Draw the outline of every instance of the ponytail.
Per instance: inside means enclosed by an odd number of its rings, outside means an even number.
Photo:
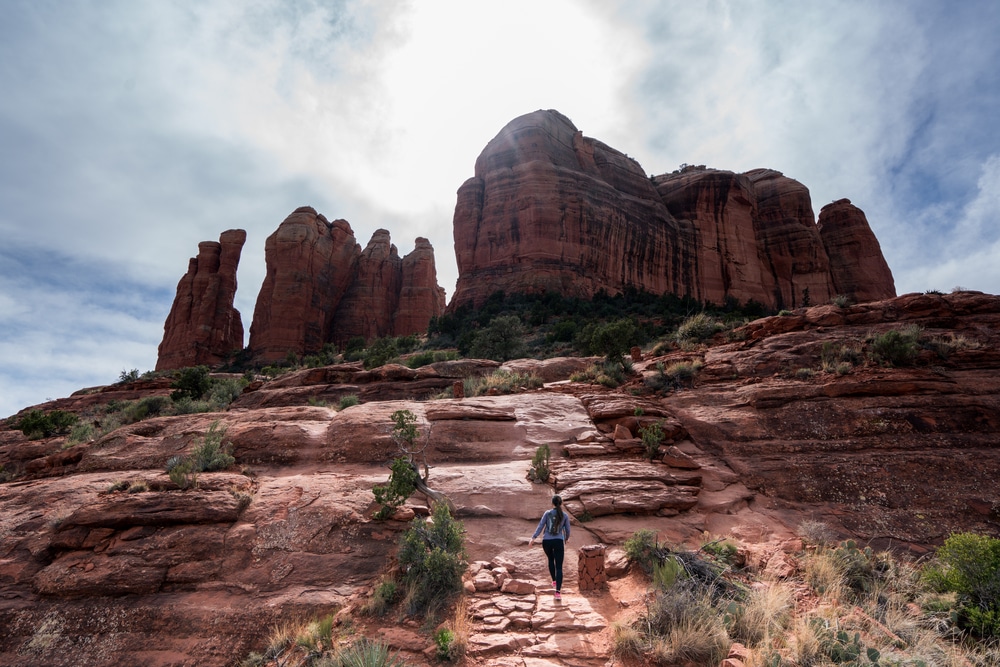
[[[556,514],[555,529],[552,533],[561,532],[565,518],[565,514],[561,508],[562,500],[559,495],[554,495],[552,501]]]

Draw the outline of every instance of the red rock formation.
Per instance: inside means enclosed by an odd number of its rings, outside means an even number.
[[[331,339],[334,313],[354,277],[355,263],[360,251],[349,223],[343,220],[329,221],[310,207],[300,207],[287,217],[265,243],[266,275],[256,302],[249,344],[255,358],[262,360],[283,359],[290,351],[298,354],[317,351]]]
[[[242,349],[244,332],[240,313],[233,306],[237,285],[237,270],[246,235],[245,230],[228,230],[221,235],[219,242],[200,242],[198,256],[190,260],[187,273],[179,281],[174,302],[164,325],[164,337],[159,346],[156,370],[174,369],[204,364],[211,365],[221,362],[234,352]]]
[[[403,257],[401,266],[402,274],[400,283],[401,287],[393,321],[393,331],[400,335],[426,331],[431,317],[440,315],[444,312],[446,304],[446,294],[444,289],[438,285],[433,248],[427,238],[416,237],[414,250]]]
[[[823,207],[820,212],[818,226],[822,241],[830,258],[833,283],[836,293],[846,295],[856,302],[877,301],[895,296],[893,276],[883,256],[878,241],[872,232],[864,213],[847,199],[840,199]]]
[[[468,303],[479,305],[496,289],[512,293],[548,290],[586,298],[603,289],[614,294],[629,286],[655,293],[673,293],[719,303],[730,297],[743,302],[753,299],[775,309],[827,302],[835,293],[831,262],[817,226],[806,187],[774,170],[754,170],[743,174],[699,168],[649,178],[634,160],[579,132],[567,118],[554,111],[538,111],[512,120],[486,147],[476,161],[475,175],[460,187],[453,221],[459,278],[450,309]],[[880,281],[868,293],[889,296],[894,291],[890,274],[867,273],[865,277]],[[836,265],[858,274],[849,257],[837,257]],[[853,236],[863,239],[868,224],[862,220]],[[853,252],[853,248],[840,245],[837,252]]]
[[[765,262],[763,270],[771,274],[775,285],[773,299],[764,302],[777,308],[788,308],[827,302],[835,293],[832,286],[829,259],[819,235],[811,205],[808,188],[774,170],[758,169],[745,173],[753,184],[757,205],[757,215],[755,224],[758,240]]]
[[[589,297],[602,288],[615,293],[632,284],[657,292],[678,290],[690,282],[691,268],[685,263],[678,225],[660,200],[652,183],[635,161],[597,141],[583,136],[567,118],[555,111],[539,111],[514,119],[489,143],[476,162],[475,176],[460,187],[454,219],[454,236],[459,278],[450,308],[465,303],[481,304],[493,291],[521,292],[549,290],[572,296]]]
[[[328,221],[311,207],[301,207],[291,214],[267,240],[265,247],[267,273],[256,303],[249,345],[256,360],[267,361],[282,359],[290,352],[300,355],[316,352],[327,342],[343,343],[356,335],[371,338],[392,335],[404,335],[425,331],[432,316],[443,314],[445,292],[437,285],[433,249],[426,239],[418,238],[415,250],[401,259],[386,230],[377,230],[363,252],[345,220]]]
[[[331,340],[346,341],[355,336],[363,336],[366,340],[394,334],[393,321],[402,285],[402,262],[387,230],[380,229],[375,231],[367,246],[355,262],[353,279],[337,310]]]
[[[722,304],[727,296],[744,303],[752,299],[762,303],[769,303],[774,292],[774,276],[764,269],[764,259],[756,236],[756,195],[751,181],[745,176],[726,171],[689,168],[678,174],[667,174],[655,177],[657,190],[671,214],[679,220],[690,221],[686,229],[692,237],[698,281],[691,287],[690,295],[696,299]]]

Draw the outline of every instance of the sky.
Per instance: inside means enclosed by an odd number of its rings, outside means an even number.
[[[1000,4],[994,0],[937,1],[667,0],[419,0],[0,0],[0,417],[86,387],[114,383],[125,369],[152,370],[176,287],[200,241],[215,240],[228,228],[246,229],[236,301],[247,331],[265,270],[263,241],[295,207],[310,205],[329,219],[346,218],[363,246],[377,228],[387,228],[402,255],[423,235],[434,245],[439,282],[452,295],[457,277],[451,228],[457,190],[473,173],[476,157],[509,120],[537,109],[558,109],[586,134],[634,157],[650,175],[672,171],[686,162],[739,172],[760,167],[774,168],[808,186],[815,209],[844,196],[864,210],[893,272],[898,294],[960,287],[1000,294],[1000,66]]]

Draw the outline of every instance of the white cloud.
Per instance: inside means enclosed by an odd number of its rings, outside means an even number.
[[[996,222],[1000,208],[1000,154],[990,156],[982,166],[977,195],[954,218],[950,217],[951,209],[946,207],[935,207],[926,214],[923,226],[936,236],[933,241],[934,262],[924,267],[914,267],[906,277],[907,284],[921,285],[924,290],[934,289],[947,290],[957,287],[995,293],[1000,282],[1000,230]]]
[[[568,114],[583,132],[637,158],[649,173],[663,173],[686,161],[740,171],[757,167],[777,168],[811,188],[815,209],[845,196],[865,210],[903,292],[959,284],[1000,293],[995,226],[999,145],[994,116],[1000,101],[1000,4],[983,0],[944,6],[937,3],[668,2],[662,3],[565,0],[492,2],[319,0],[192,3],[110,1],[99,3],[8,2],[0,32],[0,231],[8,247],[79,261],[82,271],[114,275],[119,290],[148,297],[144,311],[112,295],[103,279],[74,290],[47,279],[45,262],[0,267],[1,384],[7,386],[66,386],[63,377],[84,384],[113,380],[123,367],[150,368],[174,287],[199,243],[234,227],[247,229],[237,302],[247,329],[264,272],[263,241],[296,206],[310,204],[330,218],[347,218],[363,245],[378,226],[388,228],[401,253],[411,250],[414,236],[428,236],[435,247],[441,284],[451,293],[457,278],[451,228],[455,194],[485,144],[513,117],[544,107]],[[119,312],[127,313],[115,330],[100,329]],[[34,303],[62,311],[54,319]]]

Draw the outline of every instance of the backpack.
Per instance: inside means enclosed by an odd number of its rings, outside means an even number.
[[[561,528],[561,521],[557,527],[558,516],[556,510],[550,510],[546,523],[546,532],[551,535],[554,535],[558,533],[558,529]]]

